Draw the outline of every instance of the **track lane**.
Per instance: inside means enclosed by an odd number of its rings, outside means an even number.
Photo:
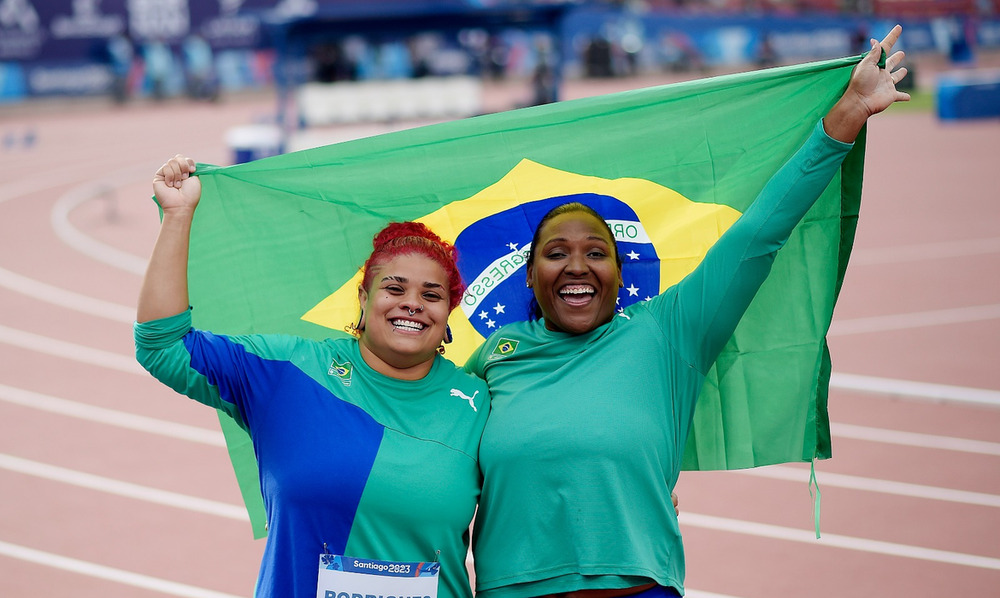
[[[933,243],[961,244],[962,239],[995,238],[996,206],[972,202],[976,192],[964,190],[996,177],[982,165],[995,161],[995,155],[970,154],[968,150],[978,139],[995,139],[996,131],[981,127],[957,127],[944,131],[924,117],[890,113],[870,125],[864,205],[857,243],[859,255],[867,248],[882,250]],[[982,589],[996,587],[997,576],[936,563],[914,567],[913,560],[826,546],[770,539],[683,525],[688,548],[690,587],[746,598],[757,596],[839,596],[847,589],[861,596],[938,596],[945,591],[962,595],[982,595]],[[992,368],[982,372],[982,362],[968,336],[996,337],[988,321],[958,326],[945,325],[831,339],[836,371],[1000,390]],[[100,406],[122,407],[133,413],[172,414],[166,419],[210,427],[215,423],[200,417],[204,409],[139,376],[92,367],[70,359],[33,356],[33,365],[19,365],[18,355],[33,353],[0,342],[0,355],[8,355],[0,384],[13,375],[29,389],[33,380],[54,395],[97,402]],[[991,508],[941,507],[942,502],[869,496],[865,491],[824,487],[824,533],[876,529],[883,512],[898,504],[914,503],[919,519],[902,511],[894,521],[921,539],[939,528],[923,523],[936,517],[956,524],[939,532],[943,544],[958,546],[958,553],[990,536],[983,532],[999,521]],[[965,455],[940,458],[936,450],[838,438],[835,430],[835,459],[818,464],[821,486],[824,471],[918,483],[928,478],[955,482],[956,489],[983,492],[982,479],[996,479],[995,458],[968,461]],[[185,110],[184,106],[165,106],[154,110],[112,114],[90,122],[106,127],[122,151],[112,163],[120,166],[144,155],[155,165],[176,151],[188,151],[224,127],[229,110]],[[991,411],[835,391],[832,401],[833,421],[990,441]],[[792,528],[810,532],[811,506],[806,488],[782,480],[737,481],[739,474],[723,474],[702,492],[687,484],[690,474],[681,477],[682,511],[730,519],[743,508],[738,491],[747,488],[756,509],[747,521],[789,523]],[[146,181],[123,182],[115,191],[120,220],[108,220],[104,200],[82,204],[67,217],[75,228],[109,245],[140,256],[147,255],[156,226],[155,209],[150,214]],[[69,277],[61,268],[86,270],[93,258],[70,257],[74,250],[40,228],[28,250],[47,253],[54,242],[62,248],[29,269],[5,260],[12,255],[0,240],[0,266],[50,285],[124,305],[133,305],[137,279],[120,278],[101,266],[89,277]],[[884,297],[882,282],[903,263],[896,258],[863,269],[851,266],[837,316],[866,317],[896,313],[892,297]],[[953,259],[944,267],[918,267],[908,270],[929,288],[954,286],[948,293],[980,293],[979,277],[953,273],[970,259]],[[61,329],[56,333],[84,348],[92,334],[95,346],[113,353],[121,339],[113,327],[90,324],[84,335]],[[210,530],[178,525],[163,533],[163,544],[179,543],[196,552]],[[50,219],[52,205],[72,184],[48,188],[46,198],[30,197],[32,208],[48,204],[46,210],[18,212],[22,218]],[[151,119],[161,122],[183,117],[183,130],[150,133],[148,126],[137,143],[129,133]],[[125,433],[101,451],[121,450],[122,446],[146,446],[150,441]],[[24,425],[26,430],[51,427],[51,421],[21,414],[7,425]],[[136,483],[143,478],[121,463],[108,477]],[[99,320],[56,305],[61,322]],[[70,168],[80,152],[61,151],[47,160]],[[41,145],[61,130],[75,126],[71,119],[40,132]],[[950,182],[951,174],[931,183],[920,178],[940,167],[962,179]],[[136,588],[110,584],[106,596],[132,596]],[[915,155],[925,146],[941,148],[946,155],[927,159]],[[929,307],[953,308],[943,293],[927,298]],[[927,475],[905,464],[926,454]],[[69,496],[77,491],[48,481],[47,491]],[[25,319],[0,316],[0,324],[16,330]],[[5,207],[19,207],[20,202],[0,202],[0,222],[6,218]],[[55,455],[62,460],[76,445],[70,440]],[[92,543],[129,540],[124,536],[110,539],[97,535]],[[67,131],[61,149],[81,135]],[[169,455],[180,442],[160,441]],[[943,196],[949,200],[947,211],[935,210]],[[243,594],[252,571],[235,592]],[[990,260],[990,250],[972,253]],[[106,287],[95,290],[91,280],[101,281]],[[228,468],[223,454],[216,467]],[[119,507],[140,501],[120,499]],[[971,473],[979,475],[961,475],[969,462]],[[186,405],[175,413],[168,405]],[[952,164],[953,159],[968,162],[960,167]],[[205,564],[193,564],[194,569],[210,569]],[[106,389],[123,390],[121,398]],[[137,393],[149,400],[135,403]],[[196,156],[201,161],[215,162],[220,160]],[[102,146],[112,153],[115,142]],[[965,522],[978,519],[978,529]],[[14,305],[1,294],[0,303]],[[249,563],[255,572],[258,556]],[[217,156],[226,157],[220,143]],[[713,507],[712,496],[723,500]],[[52,170],[38,169],[52,178]],[[51,372],[66,373],[64,380]],[[219,143],[220,135],[207,142]]]

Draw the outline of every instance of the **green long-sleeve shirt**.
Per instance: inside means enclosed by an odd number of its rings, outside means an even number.
[[[493,405],[480,446],[480,465],[485,478],[473,539],[479,598],[517,598],[584,589],[628,587],[653,581],[682,591],[685,571],[682,541],[670,495],[677,479],[697,397],[708,372],[770,270],[776,253],[831,179],[851,146],[826,136],[821,123],[797,154],[776,174],[741,218],[724,234],[690,275],[655,298],[632,306],[591,332],[577,335],[547,330],[543,320],[510,324],[490,336],[465,366],[488,381]]]

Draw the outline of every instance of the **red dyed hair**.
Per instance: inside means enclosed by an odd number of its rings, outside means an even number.
[[[370,289],[374,275],[374,268],[387,262],[399,255],[417,254],[430,258],[443,268],[448,278],[449,294],[449,310],[453,310],[460,302],[465,289],[457,264],[457,250],[453,245],[443,240],[425,225],[417,222],[395,222],[388,225],[373,238],[373,251],[363,266],[364,274],[362,284],[364,289]]]

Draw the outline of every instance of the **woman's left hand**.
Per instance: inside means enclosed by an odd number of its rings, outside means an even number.
[[[868,118],[883,111],[896,101],[907,101],[911,98],[907,93],[898,91],[894,86],[906,76],[907,70],[904,66],[893,72],[906,55],[901,51],[891,53],[893,47],[898,40],[902,31],[901,25],[896,25],[881,42],[872,41],[872,49],[858,64],[853,71],[846,91],[824,118],[824,128],[829,136],[843,142],[852,143],[866,123]],[[883,49],[888,54],[884,68],[878,66]]]
[[[903,67],[895,70],[906,56],[901,50],[892,54],[892,48],[899,39],[902,29],[900,25],[896,25],[881,42],[871,39],[872,48],[853,71],[846,95],[852,95],[865,109],[868,117],[880,113],[897,101],[907,101],[911,98],[907,93],[898,91],[895,86],[907,75],[907,69]],[[887,56],[884,68],[878,66],[883,49]]]

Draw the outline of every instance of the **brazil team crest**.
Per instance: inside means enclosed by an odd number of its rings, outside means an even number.
[[[520,341],[500,337],[497,341],[495,346],[489,358],[492,359],[503,357],[507,357],[514,354]]]
[[[460,364],[491,334],[507,323],[532,318],[532,292],[526,285],[526,259],[535,227],[550,209],[566,202],[580,202],[593,208],[604,217],[615,236],[622,262],[624,287],[618,294],[618,310],[655,296],[692,271],[723,232],[741,215],[737,210],[724,205],[695,203],[667,187],[639,178],[605,179],[562,171],[524,159],[503,178],[469,198],[453,202],[419,219],[459,249],[459,268],[468,288],[450,321],[455,341],[448,346],[448,357]],[[357,313],[357,289],[361,280],[361,271],[304,315],[302,319],[337,330]],[[517,350],[517,341],[502,339],[493,347],[490,359],[507,356]]]
[[[353,366],[349,361],[344,364],[340,364],[335,360],[333,360],[329,369],[328,375],[337,377],[345,386],[351,386],[351,378],[353,370]]]

